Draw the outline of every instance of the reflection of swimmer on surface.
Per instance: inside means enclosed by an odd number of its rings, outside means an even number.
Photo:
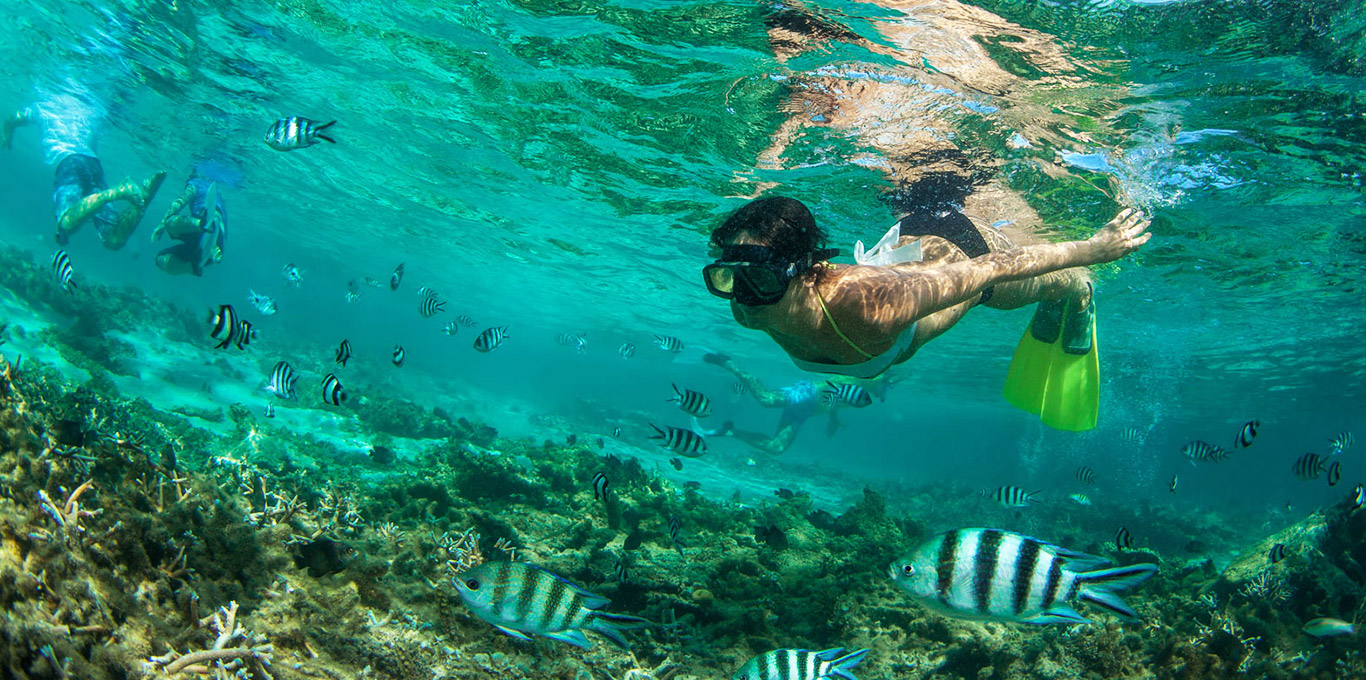
[[[9,150],[15,132],[18,128],[37,123],[43,124],[48,161],[55,166],[53,200],[56,223],[56,241],[64,246],[73,234],[87,224],[94,224],[105,247],[114,250],[122,248],[135,230],[165,177],[165,172],[158,172],[145,182],[127,180],[112,188],[107,185],[101,163],[93,151],[93,127],[104,111],[87,99],[88,93],[78,91],[63,93],[29,107],[5,119],[0,130],[0,145]],[[124,206],[116,208],[116,202],[125,202]]]
[[[159,225],[153,230],[152,239],[154,243],[163,233],[181,243],[163,250],[156,256],[156,266],[169,275],[191,274],[202,277],[204,267],[221,262],[226,241],[226,217],[225,206],[216,183],[200,176],[196,173],[186,183],[184,190],[173,202]]]
[[[731,358],[721,354],[710,353],[703,357],[704,361],[720,367],[733,374],[761,407],[783,409],[774,435],[770,436],[761,433],[736,429],[729,423],[714,434],[731,436],[767,454],[775,455],[783,453],[791,447],[801,427],[809,418],[822,412],[828,412],[826,435],[832,437],[840,425],[834,403],[821,398],[822,389],[813,382],[804,381],[776,390],[770,390],[756,377],[740,369]]]

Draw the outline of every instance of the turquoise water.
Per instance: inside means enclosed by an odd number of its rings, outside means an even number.
[[[258,385],[278,358],[304,366],[300,403],[280,407],[279,421],[363,449],[368,435],[318,404],[315,385],[341,337],[356,346],[356,369],[345,376],[353,395],[403,398],[539,440],[624,435],[610,446],[721,498],[765,499],[778,487],[812,488],[821,504],[844,508],[864,487],[929,484],[974,491],[1006,484],[1060,489],[1082,463],[1112,480],[1106,503],[1133,509],[1159,504],[1279,527],[1339,498],[1366,474],[1359,449],[1344,458],[1344,485],[1303,484],[1290,475],[1292,461],[1345,430],[1365,435],[1366,353],[1362,351],[1366,156],[1366,17],[1357,2],[910,2],[902,3],[488,2],[44,2],[0,7],[0,112],[52,101],[89,133],[111,182],[165,170],[170,177],[127,247],[108,252],[88,227],[67,246],[79,281],[136,288],[194,314],[227,302],[256,322],[262,340],[216,365],[204,326],[201,346],[160,330],[199,322],[148,318],[123,339],[141,350],[139,370],[119,387],[162,408],[265,404]],[[1138,254],[1099,270],[1098,311],[1104,380],[1100,426],[1086,434],[1052,432],[1000,399],[1006,367],[1030,312],[979,310],[896,371],[885,401],[847,414],[833,438],[817,416],[780,459],[718,437],[709,456],[676,475],[648,439],[648,423],[687,425],[666,401],[672,381],[712,394],[719,415],[748,430],[771,432],[777,415],[731,393],[733,378],[699,360],[705,350],[724,352],[774,387],[807,379],[768,338],[742,328],[700,282],[710,229],[759,191],[802,198],[846,255],[855,239],[874,241],[899,215],[884,197],[898,189],[877,136],[889,130],[909,135],[904,157],[918,164],[917,139],[938,150],[976,188],[1004,188],[1063,236],[1085,237],[1124,204],[1150,212],[1155,239]],[[224,261],[199,277],[169,277],[154,268],[150,229],[196,166],[224,186],[231,228]],[[51,166],[41,130],[25,127],[0,157],[0,237],[44,266],[52,253]],[[272,121],[291,114],[336,123],[336,142],[281,154],[260,140]],[[826,82],[882,98],[852,130],[818,110],[799,84]],[[1193,438],[1226,443],[1253,417],[1264,432],[1235,465],[1189,467],[1178,451]],[[2,307],[10,324],[37,329],[62,318],[14,290]],[[776,56],[769,35],[815,25],[823,36],[790,58]],[[384,283],[397,263],[407,266],[401,289],[369,288],[348,304],[347,281],[368,276]],[[489,355],[472,351],[475,334],[487,325],[509,326],[506,345]],[[440,291],[448,311],[427,320],[416,315],[420,285]],[[62,363],[32,338],[11,338],[4,350]],[[245,302],[249,289],[276,296],[280,314],[263,318]],[[690,349],[674,357],[652,345],[654,334],[678,336]],[[439,330],[461,313],[481,324],[448,337]],[[289,288],[279,271],[290,262],[304,270],[302,286]],[[557,333],[584,333],[584,353],[555,343]],[[1120,439],[1127,426],[1145,433],[1140,447]],[[394,343],[407,350],[401,370],[388,362]],[[1181,474],[1181,494],[1165,490],[1173,472]]]

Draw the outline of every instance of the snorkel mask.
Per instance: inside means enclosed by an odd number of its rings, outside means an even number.
[[[721,246],[721,256],[703,269],[704,280],[711,294],[724,299],[730,299],[745,306],[764,306],[776,303],[783,297],[790,281],[806,271],[817,262],[833,257],[839,251],[831,249],[818,250],[794,262],[784,261],[768,246],[735,244]]]

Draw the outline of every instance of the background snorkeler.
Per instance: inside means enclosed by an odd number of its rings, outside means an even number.
[[[777,390],[770,390],[755,376],[739,368],[729,356],[717,353],[709,353],[703,356],[703,361],[720,367],[729,372],[739,380],[745,394],[750,395],[761,408],[783,408],[775,433],[771,436],[756,432],[737,429],[729,422],[719,430],[710,434],[717,436],[732,436],[744,443],[767,454],[776,455],[784,453],[792,446],[803,424],[811,417],[821,413],[828,413],[826,437],[833,436],[840,426],[838,418],[839,401],[822,399],[822,387],[811,381],[802,381]],[[873,383],[834,377],[831,381],[837,385],[847,383],[862,384],[880,399],[885,399],[885,391],[891,380],[885,377]]]
[[[105,115],[104,109],[87,89],[72,81],[66,81],[60,90],[47,93],[37,102],[6,118],[0,128],[0,146],[10,150],[15,130],[25,125],[42,124],[47,161],[55,167],[52,199],[56,221],[55,237],[58,244],[65,245],[72,234],[93,221],[105,247],[112,250],[121,249],[135,230],[165,177],[165,172],[158,172],[143,183],[127,179],[111,189],[107,186],[102,165],[94,151],[94,130]],[[121,201],[128,204],[118,209],[114,204]]]
[[[169,275],[191,274],[202,277],[205,266],[221,262],[226,241],[226,215],[225,206],[216,183],[202,176],[196,171],[187,182],[181,194],[174,200],[161,222],[152,233],[152,241],[156,242],[163,233],[181,243],[160,251],[155,261],[157,267]]]

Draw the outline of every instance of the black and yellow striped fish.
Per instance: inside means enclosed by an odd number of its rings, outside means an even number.
[[[508,635],[528,641],[532,635],[540,635],[584,648],[591,646],[583,631],[595,632],[625,650],[628,644],[621,632],[651,625],[646,619],[600,611],[610,601],[548,571],[532,565],[513,562],[488,562],[459,573],[453,580],[461,598],[473,613]]]

